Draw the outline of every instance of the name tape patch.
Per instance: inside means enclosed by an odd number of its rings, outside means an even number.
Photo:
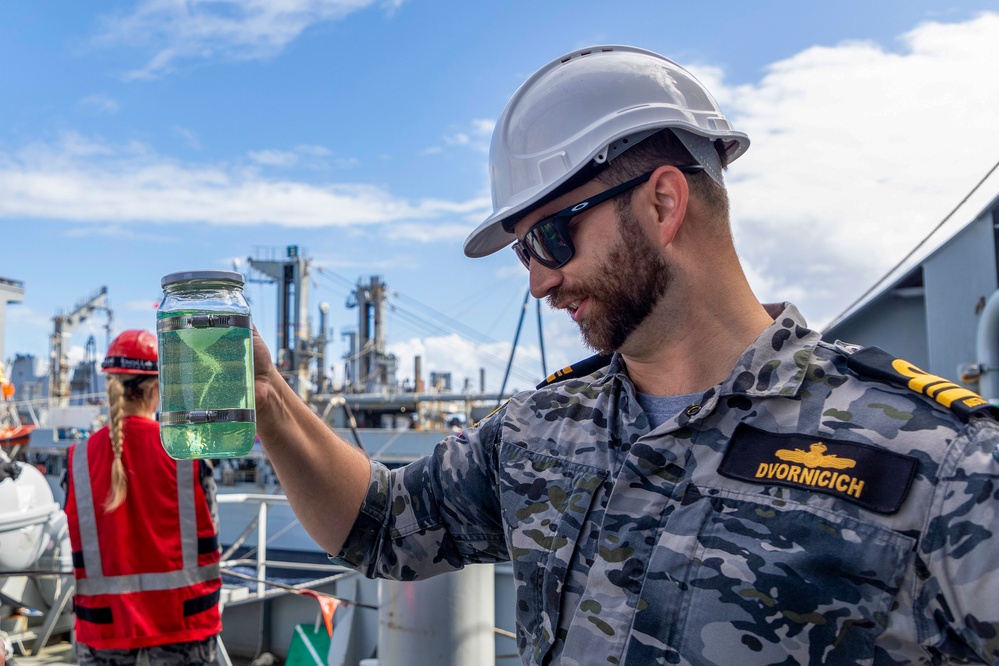
[[[766,432],[740,423],[731,439],[718,472],[724,476],[756,484],[785,486],[832,495],[878,513],[891,514],[897,512],[910,488],[918,463],[916,458],[864,444],[797,434],[778,434]]]

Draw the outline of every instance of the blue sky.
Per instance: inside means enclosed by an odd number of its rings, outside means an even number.
[[[530,73],[558,55],[589,44],[625,43],[655,50],[690,68],[710,87],[737,129],[749,133],[753,146],[728,172],[736,246],[760,300],[793,300],[815,327],[834,318],[919,241],[999,159],[999,0],[941,2],[674,2],[666,0],[461,2],[450,0],[303,0],[0,3],[0,276],[25,282],[25,301],[8,306],[4,356],[27,352],[46,359],[53,316],[107,285],[116,330],[153,326],[160,277],[177,270],[246,268],[246,257],[278,254],[295,244],[313,260],[312,311],[328,300],[335,333],[329,351],[337,376],[342,372],[340,329],[355,325],[356,311],[342,308],[352,283],[379,274],[393,291],[387,338],[400,358],[400,377],[412,376],[412,356],[422,354],[424,371],[453,370],[456,384],[486,368],[488,389],[499,389],[528,281],[511,251],[472,261],[460,252],[463,239],[490,211],[486,164],[490,129],[509,96]],[[587,355],[568,316],[542,308],[548,371]],[[533,303],[520,339],[510,387],[528,387],[542,376]],[[247,288],[258,327],[274,345],[275,287],[253,283]],[[100,316],[80,327],[71,340],[77,357],[92,333],[103,351],[105,322]],[[965,223],[999,191],[999,177],[993,177],[954,220]]]

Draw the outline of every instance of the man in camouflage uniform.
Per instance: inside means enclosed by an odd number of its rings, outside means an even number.
[[[684,70],[659,55],[626,47],[597,47],[566,55],[538,71],[516,93],[497,123],[490,155],[495,213],[466,240],[466,255],[483,256],[512,243],[530,272],[532,294],[569,313],[598,356],[513,399],[482,422],[440,443],[432,456],[395,471],[368,460],[326,430],[279,378],[260,339],[256,338],[258,432],[298,515],[320,545],[369,576],[416,580],[479,562],[512,561],[515,579],[518,645],[524,664],[871,664],[999,662],[999,539],[997,427],[980,397],[877,350],[823,342],[790,303],[762,306],[752,294],[731,244],[722,169],[749,146],[746,136],[732,130],[705,89]]]

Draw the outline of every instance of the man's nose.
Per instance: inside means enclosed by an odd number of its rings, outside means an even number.
[[[531,262],[530,271],[530,289],[531,293],[535,298],[542,299],[546,297],[562,283],[562,274],[560,269],[551,269],[544,266],[536,260]]]

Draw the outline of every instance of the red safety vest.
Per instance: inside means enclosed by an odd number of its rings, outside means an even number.
[[[199,462],[171,460],[160,444],[157,422],[133,415],[124,419],[124,446],[122,458],[128,477],[126,501],[114,511],[107,514],[102,507],[111,486],[112,450],[107,426],[94,433],[84,446],[73,445],[69,450],[69,481],[66,504],[76,586],[74,604],[77,640],[95,649],[131,649],[173,643],[203,640],[222,631],[218,605],[221,586],[218,539],[198,473]]]

